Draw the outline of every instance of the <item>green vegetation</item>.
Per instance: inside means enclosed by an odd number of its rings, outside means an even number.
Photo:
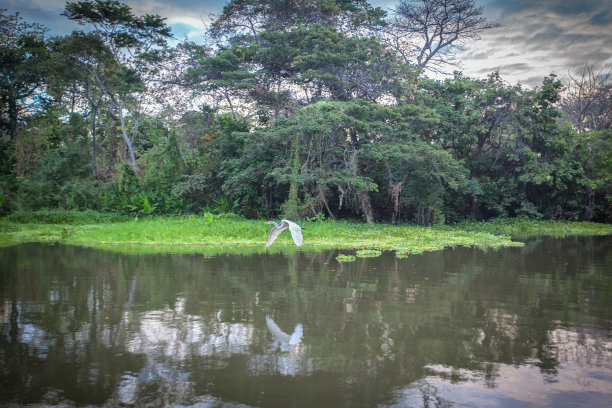
[[[5,216],[3,220],[11,223],[30,224],[64,224],[77,225],[94,224],[112,222],[128,221],[133,218],[114,213],[107,213],[91,210],[77,211],[79,210],[41,210],[32,212],[18,212]]]
[[[356,256],[359,257],[363,258],[370,257],[377,257],[381,255],[381,250],[364,249],[363,250],[359,250],[356,252]]]
[[[542,235],[591,235],[612,234],[612,225],[581,222],[580,223],[559,221],[498,220],[484,223],[475,222],[448,226],[427,227],[414,225],[404,225],[351,223],[345,221],[303,222],[304,232],[304,245],[299,248],[295,247],[289,234],[281,235],[270,249],[263,248],[270,228],[261,221],[245,219],[234,215],[163,217],[86,223],[74,213],[60,215],[35,213],[24,223],[14,215],[0,221],[0,245],[10,245],[22,242],[58,242],[85,246],[104,247],[112,250],[137,252],[148,251],[197,252],[250,252],[308,250],[335,248],[357,250],[356,257],[378,256],[382,250],[393,250],[400,257],[413,253],[438,250],[449,247],[461,246],[485,248],[497,248],[507,246],[522,246],[522,242],[514,241],[509,236]],[[67,220],[70,214],[76,223],[56,223],[62,219]]]
[[[352,262],[356,260],[356,257],[353,255],[351,255],[339,254],[336,258],[337,261],[342,262]]]
[[[168,45],[172,34],[161,15],[137,16],[126,4],[111,0],[67,2],[63,15],[87,28],[64,36],[49,36],[46,29],[0,9],[0,214],[27,220],[25,214],[42,210],[99,210],[113,217],[145,218],[153,216],[202,215],[211,223],[219,213],[233,213],[251,219],[276,218],[350,220],[426,226],[503,218],[612,222],[612,99],[609,84],[587,76],[582,83],[563,84],[553,73],[532,90],[505,82],[497,71],[484,78],[469,78],[458,72],[443,80],[430,79],[428,61],[444,62],[453,53],[449,43],[440,49],[418,38],[420,18],[410,18],[418,10],[399,6],[395,17],[363,0],[249,1],[230,0],[208,33],[210,47],[188,42]],[[179,236],[160,236],[127,223],[126,232],[110,231],[122,243],[147,237],[144,242],[175,244]],[[487,22],[473,0],[459,0],[475,24],[466,38],[450,36],[460,42],[497,25]],[[399,233],[379,245],[411,252],[429,247],[424,243],[411,248]],[[479,237],[431,242],[431,247],[478,242]],[[394,45],[380,40],[388,35],[411,39]],[[202,237],[188,231],[184,242],[200,242]],[[69,239],[101,240],[75,232]],[[461,18],[451,11],[444,25]],[[348,233],[346,245],[360,247]],[[256,21],[250,30],[245,30],[245,21]],[[366,234],[375,234],[379,227],[371,227]],[[574,92],[562,94],[568,84]],[[479,225],[476,231],[490,232]]]

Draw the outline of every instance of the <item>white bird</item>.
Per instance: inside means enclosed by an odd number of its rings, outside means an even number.
[[[275,240],[285,229],[289,228],[291,235],[293,240],[297,246],[301,246],[303,241],[301,227],[294,222],[282,219],[280,225],[275,222],[271,221],[264,222],[267,224],[273,224],[274,226],[270,232],[266,246],[267,247],[271,246]]]

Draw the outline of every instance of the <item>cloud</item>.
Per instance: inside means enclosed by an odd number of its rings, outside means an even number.
[[[212,0],[175,0],[171,1],[153,0],[121,0],[121,2],[131,7],[133,13],[137,15],[150,14],[157,14],[166,19],[167,24],[174,28],[175,24],[186,24],[194,27],[192,34],[198,30],[203,33],[205,24],[210,21],[210,15],[220,13],[225,3],[224,1]],[[8,14],[19,12],[21,16],[29,22],[38,22],[51,30],[52,34],[59,35],[68,34],[75,29],[80,29],[79,25],[60,15],[65,10],[66,0],[3,0],[0,8],[7,9]],[[177,25],[177,29],[182,37],[185,33],[185,26]]]
[[[199,38],[203,37],[205,33],[205,28],[201,25],[193,25],[180,22],[176,22],[178,23],[171,24],[172,32],[175,38],[180,41],[185,39],[193,41],[197,41]]]
[[[178,20],[182,21],[192,19],[200,21],[204,20],[208,21],[211,14],[216,14],[220,13],[225,3],[224,1],[206,0],[186,0],[174,1],[152,0],[126,0],[125,3],[129,5],[136,14],[157,14],[168,19],[168,21],[174,20]]]
[[[15,14],[17,11],[21,17],[28,22],[36,22],[46,27],[50,30],[52,35],[63,35],[68,34],[80,26],[60,15],[64,10],[66,1],[54,0],[43,1],[39,0],[33,0],[28,2],[21,0],[3,0],[3,4],[0,8],[5,9],[7,14]]]
[[[612,10],[606,10],[593,15],[589,21],[590,24],[597,25],[603,25],[608,26],[612,24]]]
[[[489,52],[477,52],[477,53],[470,55],[470,59],[475,60],[482,60],[487,59],[490,54]]]
[[[514,75],[529,72],[533,70],[533,66],[527,63],[513,63],[515,64],[490,65],[480,68],[476,71],[480,76],[487,75],[495,71],[499,71],[503,78],[507,75]]]
[[[516,73],[519,73],[531,71],[533,68],[533,66],[527,63],[516,63],[514,64],[505,65],[501,67],[500,66],[500,71]]]
[[[570,16],[582,13],[594,13],[603,10],[609,10],[612,6],[612,0],[540,0],[536,1],[530,0],[514,0],[510,1],[504,0],[485,0],[480,2],[483,6],[485,10],[493,11],[502,16],[510,16],[522,13],[535,11],[539,13],[551,11],[562,16]]]
[[[498,66],[503,78],[510,82],[520,82],[532,86],[541,84],[542,78],[551,73],[555,73],[563,80],[569,72],[581,71],[587,63],[598,69],[608,70],[612,68],[612,0],[539,0],[535,3],[531,0],[482,0],[483,14],[488,19],[502,24],[501,28],[484,33],[480,42],[468,44],[473,51],[463,52],[459,54],[464,64],[464,73],[478,75],[484,72],[482,54],[487,54],[487,66]]]

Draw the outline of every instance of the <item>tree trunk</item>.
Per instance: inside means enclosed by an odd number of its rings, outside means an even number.
[[[139,175],[136,163],[135,156],[133,148],[132,141],[129,136],[126,129],[124,119],[122,114],[121,116],[121,125],[122,135],[127,147],[130,158],[131,164],[134,174]],[[134,134],[138,124],[138,120],[134,127],[136,127],[133,131]]]
[[[89,83],[86,88],[85,98],[88,100],[92,107],[92,126],[91,130],[92,134],[92,158],[94,170],[94,175],[96,179],[99,179],[99,176],[97,164],[97,137],[96,133],[97,115],[98,109],[103,95],[101,92],[96,100],[92,97],[89,85]]]
[[[370,200],[369,199],[369,195],[367,191],[360,191],[357,195],[358,200],[360,208],[364,215],[368,224],[373,224],[374,220],[373,213]]]
[[[132,140],[129,136],[127,130],[123,111],[124,109],[124,102],[120,101],[118,105],[116,101],[112,98],[110,98],[111,105],[111,109],[109,111],[111,115],[115,120],[119,121],[123,139],[126,145],[130,157],[131,165],[135,175],[139,176],[139,173],[136,164],[135,156],[132,143],[133,138],[138,128],[139,124],[139,119],[137,119],[132,130]]]
[[[9,128],[10,143],[14,140],[17,134],[17,122],[18,124],[17,118],[18,114],[17,113],[17,104],[14,98],[9,98],[8,103]]]
[[[95,105],[92,109],[92,147],[93,165],[94,175],[96,179],[100,179],[99,178],[97,163],[97,152],[96,129],[97,107]]]
[[[356,195],[359,207],[363,214],[368,224],[372,224],[374,222],[373,213],[369,196],[368,192],[364,190],[358,191]],[[357,148],[355,147],[352,158],[352,170],[354,175],[358,175],[358,157]],[[352,137],[354,146],[357,146],[356,140],[356,136],[353,131]]]

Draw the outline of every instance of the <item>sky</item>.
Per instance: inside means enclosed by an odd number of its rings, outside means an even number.
[[[483,15],[490,21],[500,23],[502,27],[483,33],[480,40],[467,42],[458,53],[463,73],[472,78],[485,78],[489,73],[498,70],[505,81],[511,84],[520,83],[527,88],[540,85],[544,77],[552,73],[565,80],[568,75],[579,76],[587,64],[597,73],[606,74],[612,72],[612,0],[476,0],[476,5],[483,8]],[[227,1],[216,0],[124,0],[132,9],[135,14],[157,14],[164,17],[178,39],[186,38],[196,42],[203,38],[204,29],[212,14],[219,13]],[[66,35],[79,26],[60,15],[65,6],[66,0],[0,0],[0,9],[6,9],[8,14],[19,13],[27,22],[38,22],[50,29],[51,34]],[[396,7],[398,0],[371,0],[370,4],[389,12]]]

